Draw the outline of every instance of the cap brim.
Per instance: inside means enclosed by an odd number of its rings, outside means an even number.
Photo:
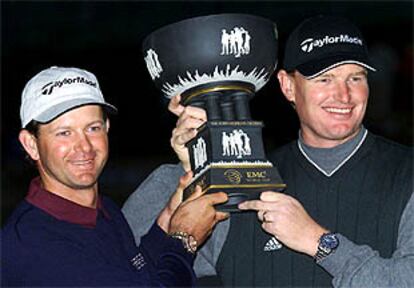
[[[327,58],[320,60],[316,60],[300,65],[296,68],[300,73],[308,79],[314,78],[326,72],[327,71],[344,64],[354,64],[359,65],[368,69],[375,72],[376,70],[364,56],[360,56],[356,55],[352,56],[346,55],[336,56]]]
[[[92,99],[88,98],[81,99],[77,98],[72,100],[66,101],[54,106],[40,114],[32,119],[42,123],[47,123],[53,120],[63,114],[71,110],[82,106],[89,105],[99,105],[103,107],[108,113],[113,114],[117,114],[118,111],[116,107],[108,103],[97,102],[96,99]]]

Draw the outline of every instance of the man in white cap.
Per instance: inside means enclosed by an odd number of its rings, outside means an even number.
[[[225,213],[215,211],[213,205],[228,200],[224,193],[202,196],[200,191],[192,198],[181,203],[183,186],[192,178],[190,174],[184,175],[175,193],[153,224],[150,231],[144,236],[138,248],[135,244],[131,231],[120,210],[110,199],[98,194],[98,178],[108,158],[108,142],[109,120],[106,115],[117,111],[115,107],[105,102],[96,77],[90,72],[76,68],[51,67],[34,76],[27,84],[22,94],[21,115],[22,129],[19,135],[20,142],[29,156],[35,163],[40,176],[32,180],[27,196],[15,210],[2,230],[1,239],[2,251],[1,276],[3,286],[74,286],[78,287],[95,286],[190,286],[195,284],[192,263],[197,247],[205,240],[217,222],[228,217]]]
[[[366,43],[357,27],[343,17],[319,16],[305,20],[291,34],[286,43],[283,69],[277,74],[282,92],[295,109],[300,121],[299,139],[281,147],[268,157],[276,165],[287,186],[285,193],[263,192],[260,200],[238,204],[240,209],[257,211],[257,213],[234,213],[229,220],[218,224],[211,238],[207,241],[195,260],[195,269],[198,276],[217,275],[225,286],[308,287],[414,287],[414,224],[413,161],[412,148],[400,145],[368,132],[362,123],[368,100],[369,89],[367,77],[368,71],[375,71],[368,58]],[[163,179],[156,182],[146,181],[125,203],[123,210],[137,238],[141,235],[148,224],[137,226],[134,217],[139,217],[141,205],[138,199],[161,198],[173,192],[168,187],[175,183],[180,175],[190,169],[188,152],[184,144],[196,135],[196,129],[208,119],[204,110],[194,107],[184,107],[179,104],[179,97],[174,97],[170,103],[170,110],[180,117],[173,132],[171,143],[181,161],[181,166],[164,165],[154,172],[150,179]],[[145,208],[157,211],[161,208],[150,206]]]

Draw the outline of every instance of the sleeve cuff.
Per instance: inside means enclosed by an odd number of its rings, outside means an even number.
[[[339,245],[335,252],[324,259],[318,263],[318,264],[334,277],[339,275],[351,265],[356,265],[366,258],[371,256],[372,252],[366,245],[357,245],[348,239],[344,236],[338,233]]]
[[[142,237],[141,246],[144,248],[148,255],[154,262],[165,254],[175,254],[181,258],[191,266],[193,265],[194,255],[186,251],[180,240],[169,237],[155,222],[146,235]]]

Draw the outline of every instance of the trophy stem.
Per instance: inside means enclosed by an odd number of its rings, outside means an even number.
[[[220,92],[210,92],[205,95],[207,111],[207,116],[209,121],[221,120],[221,114],[219,102],[219,98],[221,94]]]
[[[191,106],[200,108],[205,109],[205,103],[203,101],[199,100],[200,101],[193,101],[191,104]]]
[[[221,108],[224,122],[225,121],[233,121],[237,118],[235,116],[234,105],[232,102],[228,101],[229,102],[224,102],[220,103]]]
[[[237,120],[242,121],[244,121],[251,120],[251,116],[248,101],[251,95],[243,91],[237,91],[232,94],[233,99],[234,103]]]

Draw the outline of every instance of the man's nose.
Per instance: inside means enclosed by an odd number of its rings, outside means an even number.
[[[351,98],[351,93],[350,88],[347,82],[345,81],[337,83],[337,88],[335,92],[335,98],[341,102],[342,103],[349,103]]]
[[[84,133],[79,133],[75,147],[76,150],[79,151],[86,152],[90,152],[92,149],[92,145],[90,140],[88,136]]]

